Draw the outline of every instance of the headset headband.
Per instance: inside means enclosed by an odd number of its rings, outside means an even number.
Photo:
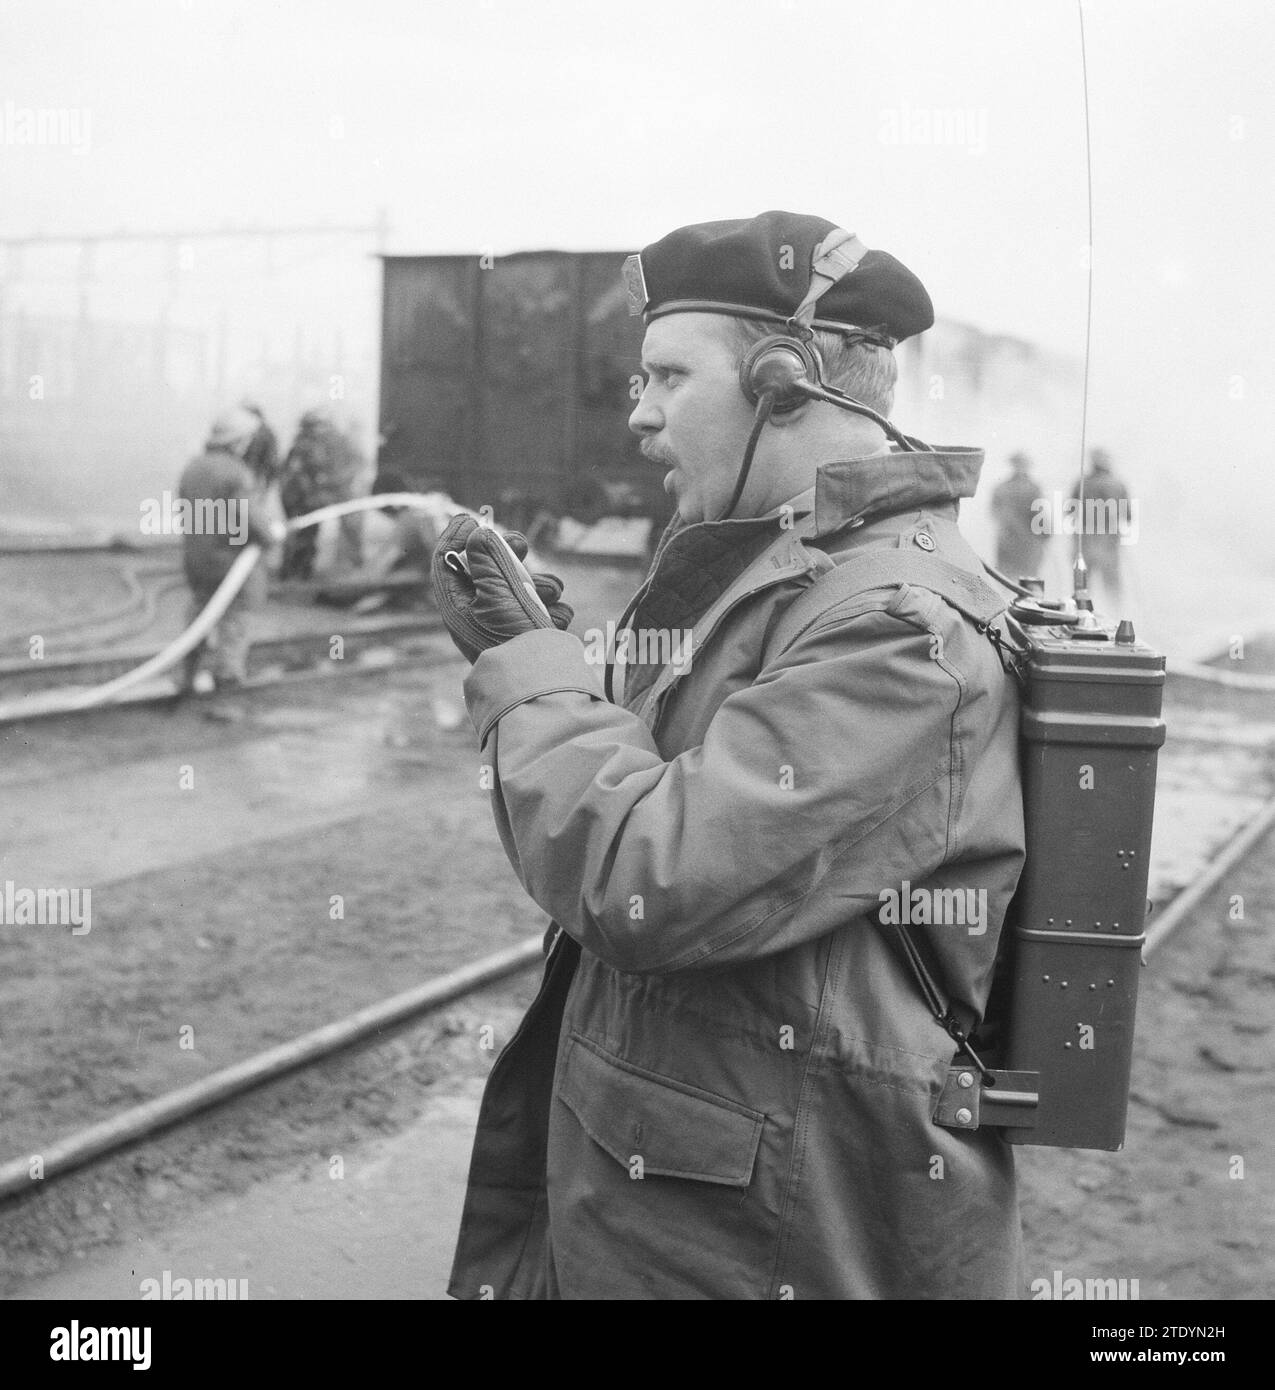
[[[807,293],[789,320],[790,327],[802,330],[797,336],[808,336],[814,319],[815,307],[824,293],[857,268],[868,250],[854,233],[838,228],[827,234],[812,254],[811,277]]]

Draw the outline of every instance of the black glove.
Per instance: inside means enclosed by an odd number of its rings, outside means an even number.
[[[574,615],[573,609],[561,601],[563,583],[557,576],[539,573],[532,576],[521,564],[528,551],[526,538],[514,531],[502,539],[498,533],[462,513],[449,523],[433,552],[431,570],[437,605],[456,646],[471,663],[485,650],[521,634],[538,629],[567,628]]]

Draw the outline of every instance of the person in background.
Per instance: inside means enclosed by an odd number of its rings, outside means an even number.
[[[344,480],[343,500],[365,497],[371,492],[376,472],[375,464],[357,444],[358,425],[352,420],[341,436],[344,448],[341,463],[341,475]],[[352,512],[340,518],[338,522],[336,561],[338,569],[344,571],[360,568],[364,562],[363,534],[364,512]]]
[[[1021,577],[1042,577],[1049,534],[1039,527],[1041,489],[1031,474],[1031,458],[1021,451],[1010,456],[1011,474],[997,485],[992,494],[991,505],[997,530],[996,545],[997,567],[1008,577],[1015,580]]]
[[[285,514],[291,518],[350,497],[359,473],[361,457],[338,428],[328,411],[316,407],[301,416],[297,435],[283,466],[281,496]],[[294,533],[289,539],[280,573],[280,578],[309,580],[313,577],[319,527],[311,526]],[[353,547],[347,539],[343,560],[347,560]]]
[[[378,560],[380,569],[387,574],[407,570],[420,572],[423,581],[418,596],[430,606],[434,606],[434,593],[430,575],[433,552],[454,506],[443,490],[441,479],[425,478],[419,486],[413,487],[391,472],[377,481],[374,492],[416,492],[427,496],[436,495],[437,505],[429,510],[419,507],[399,507],[386,509],[395,524],[392,535]]]
[[[282,522],[273,522],[264,508],[258,483],[244,458],[260,424],[257,417],[241,407],[228,410],[215,419],[203,452],[188,464],[179,481],[179,496],[189,507],[189,519],[183,535],[183,566],[191,594],[187,622],[196,620],[248,543],[269,547],[283,539]],[[185,657],[178,694],[195,692],[205,658],[209,658],[209,674],[216,688],[236,687],[245,680],[252,614],[265,606],[267,579],[265,565],[259,562],[209,636]]]
[[[241,408],[254,416],[257,422],[257,427],[245,453],[244,461],[257,480],[262,494],[278,481],[280,473],[280,456],[277,436],[267,421],[263,409],[254,398],[244,398],[241,402]]]
[[[1089,468],[1085,476],[1083,513],[1077,529],[1083,524],[1083,550],[1089,573],[1089,588],[1097,606],[1113,612],[1122,603],[1122,586],[1120,544],[1120,529],[1130,504],[1127,486],[1114,474],[1107,450],[1096,447],[1090,450]],[[1074,501],[1079,498],[1081,489],[1077,486],[1072,495]]]
[[[458,507],[441,489],[440,481],[430,478],[415,487],[391,470],[377,477],[373,492],[379,494],[413,492],[426,495],[432,504],[427,507],[387,506],[382,512],[393,523],[390,532],[372,541],[362,565],[356,570],[344,571],[315,595],[321,603],[352,604],[356,612],[368,612],[387,606],[399,608],[434,607],[435,597],[430,575],[432,555],[442,531]]]

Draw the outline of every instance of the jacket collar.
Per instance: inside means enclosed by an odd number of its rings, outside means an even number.
[[[951,446],[927,452],[907,452],[893,447],[887,452],[827,463],[817,468],[815,485],[763,516],[679,525],[675,514],[661,541],[660,550],[673,535],[699,528],[699,535],[750,537],[769,532],[784,515],[813,515],[811,538],[829,534],[852,522],[864,522],[907,511],[944,506],[974,495],[984,461],[983,449]]]
[[[983,450],[953,446],[929,452],[907,452],[892,448],[889,452],[825,464],[816,471],[813,537],[833,532],[852,522],[864,522],[907,511],[943,507],[975,493],[984,458]]]
[[[751,551],[753,542],[763,543],[787,517],[810,517],[815,509],[816,487],[812,486],[762,516],[689,523],[682,522],[676,511],[667,525],[657,545],[651,573],[656,569],[667,545],[677,537],[679,546],[721,543]]]
[[[649,574],[625,614],[636,628],[694,629],[697,644],[707,637],[724,601],[731,601],[814,566],[799,542],[840,530],[852,522],[926,508],[954,507],[957,498],[973,495],[983,460],[982,450],[957,448],[927,453],[889,452],[826,464],[817,469],[815,484],[763,516],[678,525],[676,515],[663,535]],[[637,664],[625,681],[624,704],[650,711],[660,690],[675,678],[668,672],[660,683],[658,666]],[[739,580],[769,551],[770,562],[757,568],[742,589]],[[774,547],[787,539],[791,553],[775,553]]]

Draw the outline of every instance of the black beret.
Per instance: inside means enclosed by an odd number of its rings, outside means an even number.
[[[845,238],[836,225],[822,218],[771,210],[753,218],[710,222],[679,228],[627,260],[624,273],[632,313],[644,312],[647,320],[673,312],[717,312],[783,325],[795,312],[810,290],[813,255],[831,232]],[[823,292],[814,308],[813,327],[844,333],[858,331],[896,343],[930,328],[934,321],[933,305],[923,285],[907,267],[886,252],[866,248],[851,236],[846,242],[848,258],[859,263]]]

